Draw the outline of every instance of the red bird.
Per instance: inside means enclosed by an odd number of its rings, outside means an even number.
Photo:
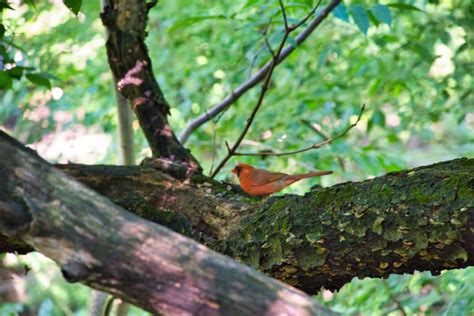
[[[290,175],[283,173],[269,171],[255,168],[247,164],[242,163],[238,163],[236,167],[231,171],[239,177],[240,185],[243,190],[250,195],[255,196],[263,196],[272,194],[280,191],[286,187],[302,179],[307,178],[331,174],[333,171],[319,171],[296,175]]]

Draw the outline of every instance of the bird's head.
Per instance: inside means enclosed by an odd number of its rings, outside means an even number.
[[[239,177],[242,171],[244,170],[248,170],[253,168],[253,167],[247,164],[242,163],[238,163],[231,172],[235,174]]]

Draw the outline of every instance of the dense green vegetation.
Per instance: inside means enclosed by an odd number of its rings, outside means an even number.
[[[219,180],[233,180],[229,171],[237,160],[272,170],[283,170],[290,173],[316,169],[334,170],[334,176],[309,181],[288,189],[286,193],[301,193],[320,180],[324,186],[351,180],[360,180],[405,168],[463,156],[474,157],[474,120],[473,7],[470,0],[422,0],[402,2],[345,1],[275,72],[271,88],[241,150],[256,152],[263,150],[284,151],[302,148],[339,133],[355,120],[363,103],[367,106],[361,121],[347,136],[321,149],[286,157],[235,157],[218,176]],[[100,1],[84,1],[77,17],[59,2],[12,1],[11,10],[0,2],[3,30],[0,45],[1,64],[0,79],[0,128],[39,151],[42,156],[52,162],[117,163],[116,109],[112,78],[107,62],[104,44],[105,33],[99,17]],[[261,32],[268,27],[269,42],[275,47],[281,38],[283,24],[277,1],[250,0],[194,1],[161,1],[150,13],[148,43],[157,79],[171,107],[171,125],[178,134],[190,120],[220,101],[271,57]],[[317,299],[337,311],[349,314],[379,315],[384,314],[421,314],[468,315],[474,310],[474,269],[448,271],[436,278],[425,272],[411,276],[393,276],[387,280],[355,280],[336,293],[322,291]],[[3,258],[4,264],[17,267],[26,264],[34,271],[26,279],[27,300],[21,303],[0,305],[0,315],[11,315],[24,308],[42,315],[85,314],[89,290],[79,285],[66,285],[53,264],[37,255],[15,258],[10,255]],[[232,142],[237,138],[256,100],[259,88],[248,92],[233,106],[191,135],[186,144],[208,172],[226,153],[224,141]],[[295,0],[288,3],[288,14],[293,21],[304,16],[315,3],[309,0]],[[149,154],[148,146],[136,122],[134,123],[137,160]],[[323,133],[317,133],[304,122],[315,125]]]

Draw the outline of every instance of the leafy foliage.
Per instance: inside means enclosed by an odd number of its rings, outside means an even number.
[[[292,56],[277,68],[270,90],[242,149],[246,151],[274,151],[295,150],[341,132],[355,119],[363,102],[367,107],[361,122],[348,136],[318,150],[287,158],[240,157],[239,160],[261,167],[295,173],[315,169],[331,169],[336,175],[316,180],[326,185],[349,180],[359,180],[407,167],[463,156],[474,156],[473,46],[471,1],[418,1],[413,2],[345,1]],[[1,0],[0,52],[0,126],[22,141],[31,144],[52,161],[62,161],[116,163],[116,136],[115,101],[104,47],[105,35],[99,17],[99,1],[64,1],[65,5],[46,2],[22,1],[20,5]],[[274,47],[281,37],[283,28],[281,13],[276,1],[259,0],[185,1],[161,1],[150,15],[148,43],[156,76],[171,106],[171,123],[175,131],[181,130],[189,120],[230,94],[232,90],[258,70],[271,57],[262,34],[268,28],[268,41]],[[395,276],[386,281],[376,280],[353,281],[328,299],[322,293],[318,299],[340,312],[371,314],[396,312],[396,300],[410,313],[430,312],[462,315],[473,309],[472,269],[445,272],[440,278],[418,273],[415,277]],[[187,144],[208,171],[225,152],[224,141],[234,142],[256,101],[257,88],[248,93],[216,119],[200,128]],[[2,305],[0,315],[9,315],[25,307],[61,315],[67,309],[78,313],[85,312],[85,294],[75,302],[71,293],[87,293],[84,289],[64,285],[54,278],[48,290],[32,286],[29,303]],[[297,20],[311,10],[314,0],[287,1],[290,22]],[[149,151],[135,121],[136,154],[143,158]],[[304,192],[315,182],[307,181],[290,192]],[[231,180],[229,171],[235,160],[220,174],[220,179]],[[85,155],[97,142],[101,151],[96,155]],[[317,134],[302,121],[307,121],[321,131]],[[64,140],[75,139],[66,146]]]
[[[81,8],[82,2],[82,0],[64,0],[64,4],[76,15],[78,14]]]
[[[470,311],[474,310],[474,268],[470,268],[463,270],[444,271],[441,277],[433,277],[429,272],[417,273],[412,276],[404,275],[393,275],[386,280],[374,279],[354,280],[349,284],[345,285],[336,295],[327,291],[322,291],[317,298],[321,303],[340,313],[345,314],[395,315],[402,314],[401,308],[406,315],[422,314],[441,315],[469,315]]]

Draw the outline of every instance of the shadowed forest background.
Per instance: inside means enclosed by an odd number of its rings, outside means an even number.
[[[304,181],[285,190],[282,194],[303,194],[316,185],[329,186],[343,182],[370,179],[391,172],[463,157],[474,158],[473,38],[474,34],[474,9],[471,1],[422,0],[401,2],[347,1],[337,7],[309,38],[275,69],[268,92],[252,126],[242,143],[239,151],[275,153],[300,149],[338,135],[357,120],[363,104],[365,108],[358,124],[345,135],[326,146],[296,155],[282,156],[234,156],[217,175],[215,180],[237,183],[230,171],[238,161],[274,171],[300,173],[318,170],[333,170],[333,175]],[[16,1],[1,10],[4,28],[0,45],[2,59],[0,77],[0,129],[37,151],[41,157],[52,163],[120,164],[116,101],[114,83],[105,48],[106,33],[100,18],[100,1],[84,1],[76,17],[61,1]],[[146,40],[156,78],[170,106],[169,123],[177,135],[184,130],[189,122],[226,97],[240,84],[252,76],[272,56],[267,44],[276,47],[281,39],[282,24],[278,1],[240,0],[204,1],[163,1],[150,10]],[[387,279],[355,279],[337,291],[321,290],[315,299],[335,311],[347,314],[376,315],[471,315],[474,310],[474,272],[472,268],[444,271],[438,277],[425,272],[408,275],[392,275]],[[0,281],[0,315],[85,315],[91,290],[83,285],[65,283],[55,263],[38,253],[15,255],[1,254],[2,273],[13,279]],[[227,153],[225,142],[232,142],[238,138],[261,91],[255,87],[214,118],[189,135],[185,145],[199,161],[207,176]],[[152,153],[135,117],[132,124],[135,159],[137,164]],[[299,21],[314,5],[313,1],[296,0],[286,3],[290,22]],[[23,66],[19,73],[10,72],[12,64]],[[131,315],[148,314],[133,307]]]

